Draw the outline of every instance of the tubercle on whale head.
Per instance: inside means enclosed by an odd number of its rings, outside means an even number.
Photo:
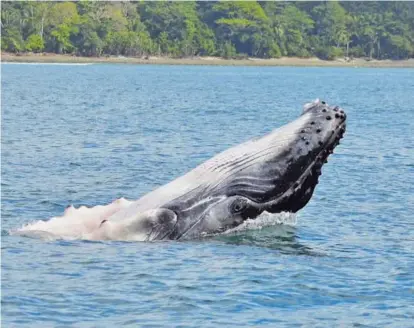
[[[278,195],[268,203],[267,211],[272,212],[288,211],[292,212],[296,212],[305,206],[309,201],[319,180],[319,177],[322,173],[322,167],[328,160],[329,155],[333,153],[334,149],[343,137],[346,129],[346,121],[347,117],[343,109],[338,106],[330,106],[324,101],[318,99],[313,102],[305,105],[302,115],[307,117],[306,122],[299,132],[300,137],[290,150],[289,159],[286,171],[286,179],[290,177],[293,182],[283,193]],[[296,174],[300,171],[300,175]]]

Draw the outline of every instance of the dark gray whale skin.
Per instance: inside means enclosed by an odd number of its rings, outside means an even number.
[[[262,137],[251,140],[229,149],[215,156],[188,173],[144,196],[102,222],[99,228],[103,235],[109,235],[112,228],[122,223],[122,229],[129,232],[142,235],[142,240],[181,239],[195,238],[203,235],[219,233],[238,226],[247,219],[254,219],[263,212],[277,213],[282,211],[297,212],[309,202],[320,177],[322,167],[345,133],[346,115],[339,106],[330,106],[323,101],[317,100],[304,106],[303,113],[294,121]]]

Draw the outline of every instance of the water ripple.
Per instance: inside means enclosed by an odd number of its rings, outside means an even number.
[[[1,192],[2,230],[1,234],[2,324],[8,327],[165,327],[270,326],[307,327],[412,327],[414,284],[413,186],[414,176],[414,118],[412,108],[414,93],[406,87],[412,84],[414,70],[408,69],[387,69],[151,66],[107,65],[72,66],[2,64],[2,139]],[[349,118],[346,136],[325,168],[313,199],[297,216],[295,225],[273,225],[255,229],[250,226],[243,230],[193,241],[144,243],[43,240],[9,235],[7,231],[33,221],[60,215],[68,204],[91,205],[108,203],[119,197],[134,199],[185,172],[223,149],[264,133],[297,117],[303,104],[318,97],[346,108]]]

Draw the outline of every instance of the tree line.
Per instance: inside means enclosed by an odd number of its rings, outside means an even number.
[[[314,56],[324,59],[333,59],[337,57],[362,57],[380,59],[403,59],[414,57],[414,2],[387,2],[379,1],[359,2],[347,1],[307,2],[215,1],[126,2],[81,1],[62,2],[2,1],[1,16],[1,50],[11,52],[36,52],[67,53],[82,56],[103,56],[110,55],[141,56],[158,55],[176,57],[199,56],[219,56],[227,58],[257,57],[262,58],[277,58],[283,56],[309,57]]]

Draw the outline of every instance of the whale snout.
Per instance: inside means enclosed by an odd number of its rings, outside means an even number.
[[[315,102],[305,105],[303,114],[297,121],[301,123],[296,126],[296,133],[297,137],[291,142],[289,147],[282,155],[278,157],[278,163],[284,163],[282,173],[276,180],[275,186],[268,194],[266,209],[269,212],[276,212],[285,211],[296,212],[305,206],[310,199],[322,173],[322,168],[344,135],[346,127],[346,121],[347,117],[345,111],[338,106],[329,106],[326,102],[317,100]]]
[[[340,106],[330,106],[325,102],[319,100],[313,103],[305,105],[304,115],[308,117],[305,124],[300,132],[303,143],[303,147],[305,152],[319,151],[325,149],[329,151],[334,149],[339,142],[339,140],[343,137],[346,127],[346,121],[347,117],[345,112]]]

